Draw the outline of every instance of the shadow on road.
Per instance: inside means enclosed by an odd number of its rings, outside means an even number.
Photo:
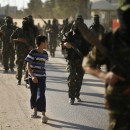
[[[49,120],[55,122],[59,123],[61,124],[47,123],[47,124],[53,127],[58,128],[67,128],[81,130],[102,130],[104,129],[95,128],[91,127],[78,124],[68,122],[54,119],[49,118]]]
[[[93,83],[89,83],[85,82],[85,84],[83,81],[83,85],[91,86],[98,87],[104,87],[104,84]]]
[[[65,65],[61,63],[49,63],[45,66],[47,67],[46,70],[47,71],[61,72],[66,72],[66,65]]]
[[[86,101],[82,101],[83,103],[87,103],[99,105],[104,105],[104,103],[94,102]]]
[[[62,92],[67,93],[68,91],[56,89],[48,88],[47,86],[46,90],[49,91]]]
[[[47,82],[60,83],[68,84],[67,83],[67,77],[55,76],[47,76]],[[83,82],[83,85],[89,86],[100,87],[104,87],[104,84],[99,84],[101,83],[97,84],[99,83],[95,83],[96,82],[95,79],[94,82],[93,81],[92,79],[91,81],[93,82],[93,83],[91,83]]]
[[[64,77],[54,76],[47,76],[47,82],[57,83],[61,83],[64,84],[62,83],[67,84],[67,80],[66,79],[68,78]]]
[[[91,96],[96,97],[104,98],[104,94],[94,93],[89,93],[81,92],[81,95]]]
[[[87,101],[83,101],[79,103],[74,104],[76,105],[85,106],[86,107],[90,107],[98,109],[105,109],[105,107],[103,103],[91,102]]]
[[[81,95],[90,96],[102,98],[104,98],[104,94],[93,93],[89,93],[81,92]],[[64,91],[66,90],[61,90],[47,87],[46,90],[49,91],[53,91],[57,92],[68,93],[68,90]]]
[[[99,82],[103,83],[104,82],[98,79],[89,79],[85,78],[84,81],[89,82]]]
[[[50,68],[48,69],[47,67],[46,71],[49,71],[53,72],[51,71],[56,72],[62,72],[63,73],[64,72],[65,74],[66,70],[65,69],[63,70],[56,68]]]
[[[16,74],[16,71],[11,72],[11,71],[6,72],[8,73],[4,73],[4,70],[0,70],[0,73],[3,74]]]

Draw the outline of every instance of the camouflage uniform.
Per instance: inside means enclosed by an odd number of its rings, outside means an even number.
[[[95,32],[96,36],[97,34],[97,38],[101,33],[101,35],[104,34],[104,28],[99,22],[99,16],[98,15],[94,15],[94,23],[88,28],[92,31]]]
[[[65,33],[69,32],[72,28],[73,24],[73,22],[72,20],[69,24],[68,19],[64,19],[66,20],[63,20],[63,25],[62,26],[61,33]]]
[[[104,33],[104,27],[100,24],[99,19],[99,15],[94,15],[94,22],[89,28],[99,39],[101,35],[102,36]],[[100,69],[100,65],[97,65],[97,68]]]
[[[30,39],[30,43],[31,49],[35,47],[35,37],[39,35],[39,31],[37,26],[34,25],[34,21],[32,15],[30,15],[27,17],[24,18],[28,20],[29,32],[34,34],[32,35],[31,35]],[[24,61],[24,65],[25,73],[24,80],[26,84],[26,87],[29,87],[28,78],[28,73],[26,65],[26,61]],[[29,48],[27,53],[31,52],[30,51],[30,50]]]
[[[70,31],[71,31],[73,24],[73,20],[70,24],[68,21],[68,19],[64,19],[66,20],[63,20],[63,23],[62,28],[59,35],[59,40],[62,41],[64,35],[62,34],[65,34],[69,32]],[[66,51],[63,47],[62,49],[63,46],[61,46],[61,51],[64,56],[65,58],[66,56]]]
[[[15,54],[14,45],[12,41],[10,41],[10,37],[13,32],[15,29],[15,28],[11,23],[9,27],[7,23],[5,23],[0,29],[0,31],[2,34],[1,38],[2,42],[2,61],[4,68],[4,69],[7,73],[9,68],[13,71],[14,66]],[[9,20],[7,19],[11,20],[10,19],[12,20],[12,18],[8,17],[5,19]],[[10,65],[9,63],[10,60]]]
[[[119,81],[115,84],[114,85],[106,84],[106,97],[105,95],[106,101],[106,108],[108,109],[109,113],[109,130],[130,130],[130,80],[127,80],[123,81]],[[105,48],[109,51],[116,60],[117,61],[119,61],[126,70],[130,73],[130,44],[129,46],[130,40],[129,33],[127,32],[130,32],[130,18],[129,21],[127,23],[129,24],[129,28],[124,28],[121,23],[121,27],[117,30],[114,32],[110,32],[104,36],[104,37],[101,42]],[[96,68],[97,63],[98,64],[102,65],[105,64],[107,65],[107,71],[112,71],[118,75],[125,77],[125,76],[121,71],[120,73],[120,68],[116,68],[116,65],[110,61],[96,49],[96,47],[95,46],[86,58],[85,58],[83,63],[87,66],[94,68]],[[121,0],[119,1],[123,3],[121,4],[120,5],[119,12],[123,13],[122,18],[126,20],[129,16],[130,12],[130,0],[128,3],[128,0]],[[127,16],[124,16],[125,14],[127,11]]]
[[[37,26],[35,24],[34,26],[34,21],[32,15],[30,15],[26,18],[28,18],[30,28],[32,29],[34,36],[35,38],[38,34],[39,36],[39,30]],[[33,43],[34,43],[34,42],[33,41]]]
[[[75,98],[77,99],[81,99],[79,98],[80,96],[80,91],[83,79],[84,73],[82,66],[81,67],[82,63],[83,57],[81,57],[77,54],[73,48],[67,49],[66,47],[67,53],[68,51],[68,56],[65,58],[68,60],[68,64],[67,69],[69,73],[67,80],[68,82],[68,86],[69,90],[68,91],[68,95],[70,99],[69,101],[72,106],[75,100]],[[67,36],[68,38],[63,40],[64,42],[70,42],[68,43],[72,42],[76,48],[78,48],[80,52],[81,52],[83,56],[86,56],[88,54],[90,47],[90,46],[83,38],[80,33],[77,29],[72,30],[74,31],[69,32]],[[69,41],[68,40],[69,38]]]
[[[50,54],[53,58],[55,56],[56,46],[57,48],[57,43],[58,29],[58,25],[55,23],[57,22],[56,19],[53,19],[53,22],[51,26],[50,27],[50,31],[49,35],[50,39],[49,37],[50,40],[49,45]]]
[[[47,25],[46,23],[44,29],[45,33],[46,37],[47,35],[48,43],[50,43],[50,36],[51,24],[51,20],[48,20]],[[47,46],[47,50],[49,50],[49,46]]]
[[[31,49],[34,45],[34,34],[32,29],[28,28],[28,30],[24,30],[23,28],[17,28],[15,32],[12,34],[11,39],[14,39],[21,38],[26,40],[26,42],[18,41],[16,41],[16,49],[17,61],[16,59],[17,69],[16,77],[18,80],[18,84],[21,84],[22,74],[22,72],[24,64],[24,60],[28,53],[30,49],[31,46]]]

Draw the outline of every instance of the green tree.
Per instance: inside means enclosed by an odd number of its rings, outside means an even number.
[[[28,9],[26,11],[27,14],[30,14],[36,17],[37,17],[38,14],[42,13],[43,7],[43,2],[40,0],[30,0],[30,2],[28,4]]]
[[[43,8],[43,12],[42,13],[43,17],[48,18],[53,18],[53,9],[55,6],[55,0],[47,0],[44,4]]]
[[[84,18],[88,18],[90,14],[90,0],[47,0],[44,5],[44,9],[46,12],[44,13],[48,14],[50,10],[51,13],[51,17],[63,18],[70,17],[70,16],[74,17],[78,14],[84,15],[83,16]],[[49,10],[49,11],[46,10],[50,9]],[[49,17],[50,15],[50,14],[48,15]]]

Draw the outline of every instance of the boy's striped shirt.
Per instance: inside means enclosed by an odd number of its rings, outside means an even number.
[[[34,50],[31,50],[25,59],[25,61],[26,61],[30,63],[30,66],[32,70],[32,72],[35,76],[40,77],[45,77],[46,76],[45,63],[48,59],[48,55],[46,51],[41,52],[43,53],[38,52],[36,49],[32,49]]]

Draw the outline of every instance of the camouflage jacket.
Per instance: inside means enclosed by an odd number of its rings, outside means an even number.
[[[63,38],[63,43],[62,44],[65,42],[70,42],[77,48],[78,48],[80,52],[81,52],[83,56],[86,56],[90,50],[91,47],[89,43],[85,41],[85,40],[82,36],[81,34],[77,34],[73,31],[70,31],[67,35],[67,39],[65,38]],[[82,60],[80,56],[76,53],[74,49],[72,48],[69,49],[65,48],[66,49],[68,54],[66,58],[68,60],[77,60],[81,59]],[[69,38],[69,41],[68,40]]]
[[[20,38],[24,39],[27,41],[25,43],[21,42],[16,42],[16,50],[19,51],[24,50],[28,50],[30,46],[31,47],[34,47],[35,37],[32,29],[31,29],[27,31],[25,31],[21,28],[17,28],[13,33],[11,36],[11,39],[15,39]]]
[[[1,39],[3,43],[3,47],[2,45],[3,48],[8,48],[9,46],[9,48],[13,45],[10,39],[11,34],[12,34],[15,29],[15,26],[11,25],[13,26],[10,26],[10,28],[6,26],[8,25],[4,24],[5,25],[1,26],[0,31],[1,34],[2,32]]]
[[[104,28],[101,24],[97,25],[96,24],[92,24],[89,28],[93,33],[94,31],[97,36],[101,34],[104,34]]]
[[[106,49],[107,47],[107,51],[109,51],[112,57],[114,57],[115,60],[119,63],[130,73],[130,43],[129,45],[130,41],[130,38],[126,36],[121,34],[119,30],[114,31],[116,32],[110,32],[105,35],[101,42]],[[97,64],[102,65],[104,65],[104,63],[107,67],[107,71],[112,70],[117,74],[121,76],[125,76],[121,73],[119,68],[117,68],[115,63],[113,63],[103,55],[99,51],[95,46],[90,53],[89,53],[84,62],[86,66],[90,66],[91,67],[96,68],[96,66]]]

